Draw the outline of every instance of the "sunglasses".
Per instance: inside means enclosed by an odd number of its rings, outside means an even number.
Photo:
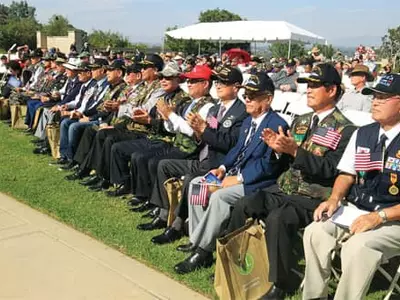
[[[271,95],[270,93],[264,92],[245,92],[243,95],[244,98],[250,100],[250,101],[254,100],[259,97],[262,96]]]
[[[200,82],[204,82],[206,80],[202,79],[187,79],[187,83],[190,84],[195,84]]]
[[[171,81],[175,78],[177,77],[171,76],[159,76],[160,81],[161,80],[165,79],[163,80]]]

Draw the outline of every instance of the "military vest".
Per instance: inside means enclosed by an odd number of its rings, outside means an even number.
[[[198,148],[198,144],[196,141],[194,136],[190,137],[182,133],[177,133],[174,140],[173,145],[174,147],[178,148],[183,152],[187,152],[185,153],[191,154],[195,153]],[[194,113],[198,113],[203,106],[209,103],[215,103],[215,100],[209,95],[202,97],[192,108],[190,112]],[[184,111],[182,114],[185,113]]]
[[[164,96],[159,99],[165,101],[169,106],[173,107],[174,112],[177,113],[182,107],[183,106],[188,103],[191,99],[188,94],[179,88],[176,92],[171,93]],[[153,127],[149,130],[149,134],[148,138],[152,140],[162,140],[162,141],[170,143],[174,141],[175,137],[174,135],[169,135],[161,134],[160,131],[163,131],[158,128],[153,128]],[[162,122],[158,125],[163,126],[164,126],[164,122]],[[158,114],[157,117],[159,117]]]
[[[112,100],[116,100],[124,88],[125,88],[126,84],[124,81],[121,81],[121,82],[117,84],[113,87],[108,89],[105,94],[101,104],[98,106],[97,110],[100,111],[105,111],[104,106],[104,102],[107,101]]]
[[[399,194],[400,186],[400,133],[395,137],[388,146],[384,155],[381,149],[376,149],[380,127],[379,123],[375,123],[359,128],[356,141],[356,155],[355,168],[357,172],[357,182],[353,185],[347,198],[351,202],[355,203],[358,207],[371,211],[389,207],[400,203],[400,198]],[[376,166],[380,161],[383,169],[377,170]],[[372,163],[376,168],[371,167]]]
[[[300,170],[296,169],[291,165],[288,170],[281,174],[277,181],[280,188],[283,192],[289,195],[294,194],[298,194],[322,200],[327,198],[330,194],[332,190],[332,187],[313,182]],[[329,151],[335,151],[327,147],[312,141],[313,134],[306,137],[306,135],[311,123],[313,113],[308,113],[295,119],[291,127],[291,133],[299,147],[318,156],[323,157]],[[340,134],[348,126],[354,125],[336,108],[332,113],[323,119],[318,125],[317,130],[319,127],[333,129]]]

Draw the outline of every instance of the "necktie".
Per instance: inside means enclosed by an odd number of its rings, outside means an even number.
[[[237,175],[240,169],[246,154],[246,152],[256,132],[257,125],[254,121],[253,123],[252,121],[250,131],[246,140],[244,144],[239,153],[240,153],[236,159],[235,163],[234,164],[227,174],[229,176]]]
[[[378,144],[376,145],[375,152],[382,152],[382,161],[385,162],[386,151],[386,147],[385,143],[388,138],[385,134],[382,134],[380,137]]]
[[[221,104],[220,108],[218,112],[217,117],[218,122],[219,122],[223,119],[226,108],[225,106]]]
[[[319,117],[316,115],[314,115],[312,119],[312,122],[309,128],[306,133],[304,140],[305,142],[308,138],[308,137],[312,136],[312,135],[315,131],[318,125],[319,121]]]

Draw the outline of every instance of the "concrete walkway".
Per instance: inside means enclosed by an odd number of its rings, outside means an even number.
[[[3,194],[0,194],[0,299],[47,300],[68,300],[83,299],[87,300],[132,299],[197,299],[202,300],[206,298],[160,273],[81,233],[64,225],[41,213]]]

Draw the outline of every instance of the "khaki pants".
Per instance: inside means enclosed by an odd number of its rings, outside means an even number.
[[[11,115],[11,127],[15,129],[25,129],[29,127],[23,123],[25,122],[25,118],[27,111],[27,107],[26,105],[22,105],[16,104],[18,105],[12,104],[14,105],[10,105]]]
[[[389,222],[373,230],[353,235],[347,240],[340,245],[340,241],[344,236],[348,235],[348,230],[338,227],[329,220],[325,222],[314,222],[306,227],[303,239],[306,263],[303,299],[310,299],[327,297],[328,293],[328,284],[331,272],[331,252],[341,246],[341,258],[342,274],[335,295],[336,300],[350,299],[352,300],[363,299],[368,291],[371,282],[377,268],[383,263],[395,256],[400,255],[400,222]]]

